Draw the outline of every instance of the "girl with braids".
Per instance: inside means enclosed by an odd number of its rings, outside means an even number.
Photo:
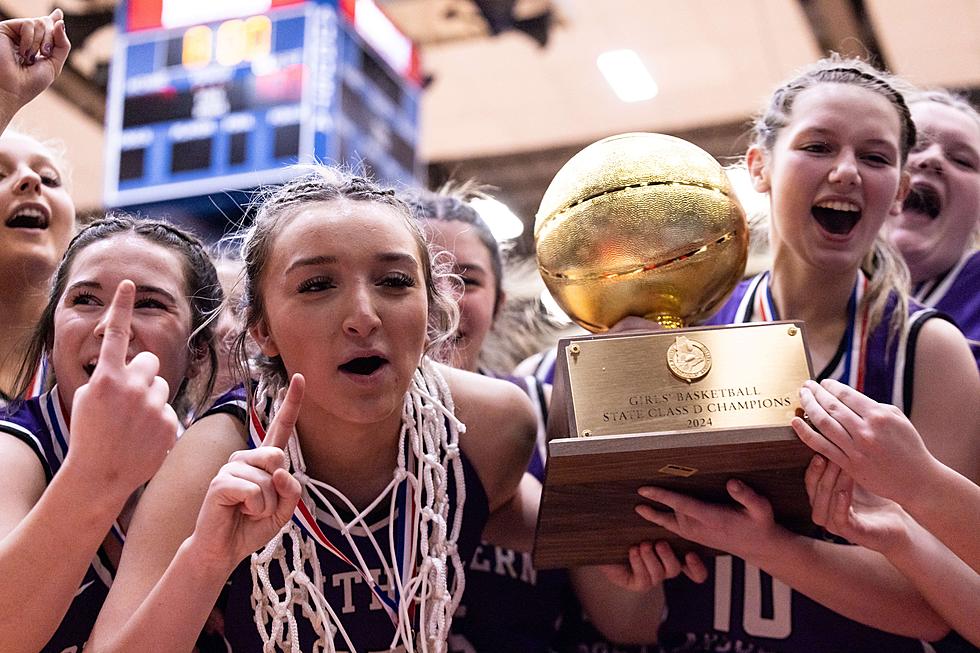
[[[14,115],[26,104],[49,86],[61,71],[70,48],[60,10],[55,10],[50,15],[31,19],[14,19],[0,22],[0,184],[0,408],[15,399],[14,386],[23,347],[32,332],[46,301],[51,276],[58,264],[73,233],[75,209],[66,187],[65,163],[53,148],[29,136],[7,128]],[[32,383],[22,398],[34,396],[46,388],[47,361],[39,361]]]
[[[804,319],[817,380],[833,379],[880,403],[893,404],[905,412],[936,459],[976,479],[980,381],[966,342],[954,326],[908,300],[906,269],[879,232],[885,220],[900,213],[909,181],[902,168],[917,136],[906,103],[889,78],[859,61],[830,58],[813,65],[776,91],[755,127],[755,141],[747,153],[747,164],[757,191],[770,193],[772,269],[739,286],[713,322],[719,324],[787,319]],[[708,579],[701,585],[680,576],[665,583],[668,611],[659,642],[668,650],[871,651],[923,651],[923,640],[941,640],[950,630],[914,587],[879,553],[857,546],[794,534],[775,524],[769,502],[735,478],[727,486],[735,507],[711,505],[659,488],[642,488],[639,495],[669,507],[669,513],[644,504],[636,509],[644,517],[688,539],[730,554],[708,561]],[[834,485],[837,477],[819,456],[807,474],[808,489]],[[658,545],[657,552],[668,568],[683,568],[671,551]],[[811,405],[816,386],[808,383],[800,392],[804,406]],[[814,501],[814,522],[825,523],[826,505]],[[830,423],[811,411],[816,429],[828,428]],[[802,419],[793,424],[802,433]]]
[[[977,247],[980,230],[980,113],[964,99],[945,91],[934,90],[912,94],[910,101],[910,110],[917,129],[918,139],[910,154],[907,169],[911,176],[911,187],[901,213],[889,221],[889,238],[902,255],[910,271],[914,298],[951,316],[967,337],[975,358],[980,366],[980,254]]]
[[[328,168],[318,168],[266,194],[244,239],[246,327],[262,352],[256,385],[227,397],[185,433],[143,497],[129,537],[119,573],[89,645],[90,650],[188,651],[221,592],[226,639],[233,651],[444,651],[451,619],[463,589],[462,562],[471,558],[488,513],[511,500],[533,445],[534,418],[526,396],[510,384],[435,364],[427,356],[455,330],[455,306],[432,264],[423,234],[403,201],[368,180]]]
[[[9,407],[0,417],[0,456],[4,464],[0,495],[0,648],[5,651],[51,652],[82,649],[110,586],[136,490],[156,472],[175,439],[179,420],[170,405],[182,399],[187,379],[214,369],[214,351],[207,319],[222,303],[214,269],[199,241],[169,224],[109,216],[90,225],[73,238],[56,273],[50,297],[21,366],[18,393],[26,389],[41,357],[50,359],[56,383],[47,393]],[[200,399],[206,399],[210,384],[205,382]]]

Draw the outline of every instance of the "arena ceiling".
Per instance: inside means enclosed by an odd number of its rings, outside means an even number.
[[[526,219],[531,219],[547,183],[562,164],[582,146],[604,136],[625,131],[662,131],[689,138],[720,157],[736,155],[743,149],[745,124],[771,88],[793,69],[829,51],[869,55],[919,84],[955,87],[976,94],[980,84],[980,0],[946,0],[927,4],[918,0],[478,0],[377,0],[393,21],[421,47],[423,71],[428,82],[422,106],[422,157],[430,163],[430,182],[435,184],[449,177],[475,178],[499,188],[498,196]],[[108,65],[112,54],[114,0],[60,0],[74,45],[68,72],[59,79],[55,92],[37,99],[20,119],[32,131],[65,139],[75,170],[74,194],[80,207],[96,210],[101,204],[101,135]],[[595,62],[600,51],[633,48],[648,65],[660,89],[652,100],[627,104],[617,99],[600,75]],[[0,16],[32,16],[52,8],[51,0],[0,0]]]

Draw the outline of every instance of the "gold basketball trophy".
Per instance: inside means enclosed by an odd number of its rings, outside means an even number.
[[[736,476],[771,500],[777,519],[790,526],[809,523],[809,507],[801,476],[811,456],[788,424],[799,413],[798,388],[812,376],[801,322],[777,322],[722,327],[684,328],[710,317],[743,276],[747,257],[748,231],[745,216],[723,168],[713,157],[689,142],[662,134],[628,133],[600,140],[575,155],[557,174],[542,199],[534,228],[539,270],[554,299],[577,324],[596,334],[601,334],[627,316],[640,316],[661,325],[662,331],[576,336],[559,341],[548,431],[549,455],[534,551],[535,566],[545,568],[624,561],[629,546],[645,540],[668,539],[685,551],[693,546],[637,516],[633,507],[644,501],[636,492],[642,485],[658,485],[713,502],[731,502],[723,485]]]

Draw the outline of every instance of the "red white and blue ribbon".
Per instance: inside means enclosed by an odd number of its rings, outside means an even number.
[[[868,281],[864,274],[859,271],[847,305],[847,324],[843,339],[845,346],[842,364],[831,376],[863,393],[867,345],[869,333],[869,311],[863,300],[866,294]],[[771,293],[768,271],[755,277],[747,290],[746,297],[752,309],[750,321],[757,322],[779,321],[780,317]]]
[[[395,597],[390,597],[367,570],[354,563],[321,529],[313,513],[303,500],[300,500],[293,514],[293,522],[319,545],[356,571],[377,598],[394,624],[398,624],[398,613],[401,597],[398,593],[397,583],[391,582]],[[396,516],[395,534],[396,563],[402,574],[403,580],[408,578],[414,567],[414,554],[406,554],[409,547],[413,546],[414,519],[409,519],[409,506],[414,507],[413,491],[408,481],[404,480],[395,488]],[[248,408],[249,430],[249,448],[255,448],[261,446],[266,436],[266,430],[254,405],[250,402]]]
[[[26,400],[40,395],[44,393],[46,383],[48,374],[48,361],[45,355],[41,360],[22,399]]]

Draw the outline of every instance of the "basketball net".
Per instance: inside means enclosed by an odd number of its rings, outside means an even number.
[[[310,622],[317,637],[311,652],[335,653],[338,634],[351,653],[357,651],[340,618],[324,596],[324,579],[315,547],[319,544],[357,570],[391,617],[395,629],[390,649],[444,653],[452,617],[464,590],[463,566],[456,546],[462,523],[465,488],[458,440],[465,427],[454,415],[454,405],[446,382],[430,359],[423,357],[404,400],[397,461],[391,482],[368,507],[360,511],[338,489],[306,475],[302,453],[294,432],[287,447],[287,459],[302,488],[301,504],[290,522],[262,549],[251,556],[253,614],[266,653],[278,650],[300,653],[297,611]],[[332,515],[355,558],[349,559],[328,541],[315,523],[306,523],[315,509],[314,498]],[[351,534],[354,530],[367,539],[391,584],[392,596],[377,584]],[[387,499],[389,503],[387,548],[379,543],[365,518]],[[257,401],[274,405],[269,418],[280,406],[264,383],[256,390]],[[450,466],[455,484],[455,508],[449,524],[451,495],[448,488]],[[281,589],[274,586],[269,571],[276,564],[285,580]],[[342,519],[336,505],[355,516],[348,523]]]

